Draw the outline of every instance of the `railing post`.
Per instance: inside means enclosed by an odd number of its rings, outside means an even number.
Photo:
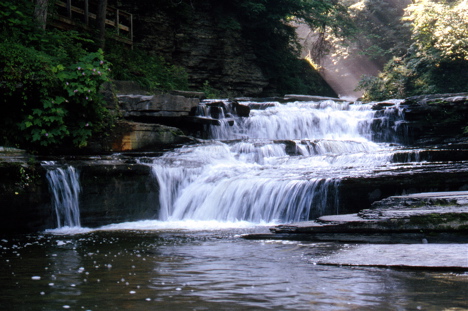
[[[120,21],[119,14],[120,16],[119,9],[116,9],[115,25],[117,34],[118,36],[120,32]]]
[[[130,39],[132,43],[131,44],[131,48],[133,51],[133,14],[130,14]]]
[[[67,0],[66,7],[69,20],[70,19],[72,18],[72,7],[71,0]]]
[[[87,26],[89,25],[89,4],[88,0],[85,0],[84,6],[85,4],[84,11],[84,21]]]

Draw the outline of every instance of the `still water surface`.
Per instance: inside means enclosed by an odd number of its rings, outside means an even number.
[[[468,274],[459,273],[351,267],[323,266],[315,264],[317,260],[348,246],[336,243],[312,243],[277,241],[253,241],[240,238],[240,234],[266,231],[265,227],[258,228],[200,231],[170,230],[150,231],[140,230],[92,231],[80,234],[66,235],[47,233],[26,236],[4,237],[0,240],[0,310],[7,310],[371,310],[468,310],[467,294]]]

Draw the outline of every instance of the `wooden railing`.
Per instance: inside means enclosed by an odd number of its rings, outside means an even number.
[[[92,0],[67,0],[63,1],[56,1],[55,3],[57,7],[57,14],[53,17],[62,24],[66,24],[68,28],[83,25],[87,27],[96,20],[97,12],[97,3]],[[107,8],[105,25],[114,28],[116,33],[115,39],[130,45],[133,45],[133,15],[127,12],[108,6]]]

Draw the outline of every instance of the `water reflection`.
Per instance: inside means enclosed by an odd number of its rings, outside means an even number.
[[[249,241],[236,237],[242,230],[228,230],[212,232],[134,232],[128,231],[94,232],[72,236],[54,236],[50,235],[8,238],[0,241],[0,304],[6,310],[208,310],[439,310],[450,308],[467,308],[466,295],[468,276],[447,273],[404,271],[385,269],[320,266],[315,264],[317,258],[325,257],[347,246],[333,243],[316,243]]]

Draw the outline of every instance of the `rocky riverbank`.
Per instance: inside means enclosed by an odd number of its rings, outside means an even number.
[[[402,196],[394,196],[373,203],[372,208],[363,210],[358,213],[342,215],[328,215],[320,217],[313,221],[280,225],[270,228],[271,233],[243,235],[245,239],[289,240],[302,241],[304,247],[310,247],[310,243],[314,243],[339,242],[341,246],[329,255],[310,258],[317,265],[380,267],[388,268],[436,270],[441,271],[468,271],[468,190],[459,192],[444,192],[418,193]]]
[[[419,193],[401,196],[393,196],[373,203],[370,209],[364,209],[357,213],[340,215],[328,215],[322,216],[313,221],[295,223],[279,225],[270,229],[272,234],[246,236],[246,238],[297,239],[316,241],[363,242],[380,243],[415,243],[468,242],[468,191],[458,191],[454,192],[441,192]]]

